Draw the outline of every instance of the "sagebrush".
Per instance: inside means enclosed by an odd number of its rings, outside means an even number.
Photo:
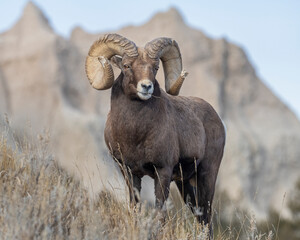
[[[7,145],[5,137],[0,140],[0,239],[208,239],[209,231],[208,227],[200,225],[190,212],[189,208],[184,206],[179,210],[169,206],[168,215],[164,218],[158,210],[144,203],[133,206],[126,202],[117,201],[111,192],[102,192],[96,199],[92,200],[87,190],[82,186],[80,182],[59,166],[47,151],[47,138],[40,137],[40,143],[33,145],[27,142],[23,146],[18,145],[13,149]],[[272,234],[259,234],[254,222],[248,219],[239,230],[233,231],[232,226],[220,227],[217,220],[214,227],[217,231],[214,236],[215,239],[271,239]]]

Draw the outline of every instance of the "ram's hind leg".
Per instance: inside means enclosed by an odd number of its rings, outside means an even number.
[[[214,162],[218,164],[212,164],[212,162],[207,160],[208,159],[203,159],[199,164],[196,171],[194,176],[192,176],[189,180],[181,181],[176,181],[177,186],[185,202],[185,203],[189,205],[192,211],[196,216],[198,220],[201,224],[210,224],[211,220],[212,204],[215,188],[215,184],[217,176],[219,165],[218,161]],[[211,225],[209,225],[211,236],[212,238],[212,230]]]
[[[205,160],[199,164],[197,171],[197,199],[198,211],[200,211],[200,215],[198,217],[199,222],[202,223],[206,224],[210,224],[211,220],[212,205],[215,189],[215,184],[217,175],[217,171],[211,170],[212,166]]]
[[[215,185],[219,168],[223,153],[223,148],[221,151],[217,152],[213,157],[209,158],[204,158],[198,166],[197,171],[197,200],[197,204],[201,213],[198,217],[199,223],[209,224],[210,234],[210,238],[213,238],[213,234],[211,221],[212,213],[212,206],[215,189]]]

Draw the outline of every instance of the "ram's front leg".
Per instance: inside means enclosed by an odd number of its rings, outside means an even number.
[[[120,165],[120,169],[125,180],[129,190],[130,202],[134,204],[136,204],[140,200],[141,182],[141,177],[138,176],[132,173],[129,167],[124,166]]]
[[[127,172],[125,176],[124,176],[128,187],[129,189],[130,202],[131,204],[135,204],[139,202],[140,200],[141,182],[141,178],[138,176],[132,173],[130,169],[128,168],[127,167]]]
[[[130,182],[129,186],[130,196],[130,202],[135,204],[139,202],[140,200],[141,183],[141,178],[135,175],[131,175],[133,176],[130,176]]]
[[[167,168],[159,168],[161,169],[155,168],[155,179],[154,177],[155,185],[155,189],[156,203],[156,207],[158,208],[162,208],[164,204],[164,203],[167,199],[168,198],[170,185],[172,174],[172,170]]]

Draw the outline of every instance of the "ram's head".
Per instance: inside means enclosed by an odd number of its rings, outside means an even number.
[[[142,100],[148,100],[152,95],[155,87],[156,81],[155,77],[157,73],[159,65],[159,58],[162,62],[165,76],[165,86],[166,92],[172,95],[178,95],[183,82],[187,74],[182,68],[182,61],[180,52],[177,42],[169,38],[158,38],[146,44],[144,48],[136,47],[135,43],[117,34],[108,34],[94,42],[89,51],[86,61],[86,74],[92,86],[99,90],[104,90],[112,87],[114,80],[114,75],[111,64],[112,63],[120,68],[124,77],[123,80],[123,88],[126,95],[137,97]]]

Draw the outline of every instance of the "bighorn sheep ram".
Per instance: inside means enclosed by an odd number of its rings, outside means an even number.
[[[210,223],[211,215],[211,207],[214,194],[217,175],[223,154],[225,139],[225,131],[221,120],[210,104],[200,98],[177,96],[187,72],[182,71],[182,61],[180,51],[176,41],[169,38],[158,38],[146,44],[144,48],[138,47],[131,41],[117,34],[108,34],[93,43],[86,59],[86,74],[92,86],[98,90],[111,89],[111,108],[108,115],[104,134],[106,143],[114,158],[124,165],[130,173],[130,179],[127,183],[131,189],[135,188],[139,193],[141,189],[141,179],[144,175],[148,175],[154,179],[156,200],[156,206],[161,208],[168,197],[170,182],[175,181],[185,201],[189,203],[194,212],[197,206],[203,213],[197,215],[199,222]],[[160,88],[159,84],[155,77],[159,66],[159,58],[162,62],[165,76],[165,84],[166,92]],[[115,81],[111,62],[122,70],[119,76]],[[130,196],[132,201],[138,200],[136,191],[131,191]]]

